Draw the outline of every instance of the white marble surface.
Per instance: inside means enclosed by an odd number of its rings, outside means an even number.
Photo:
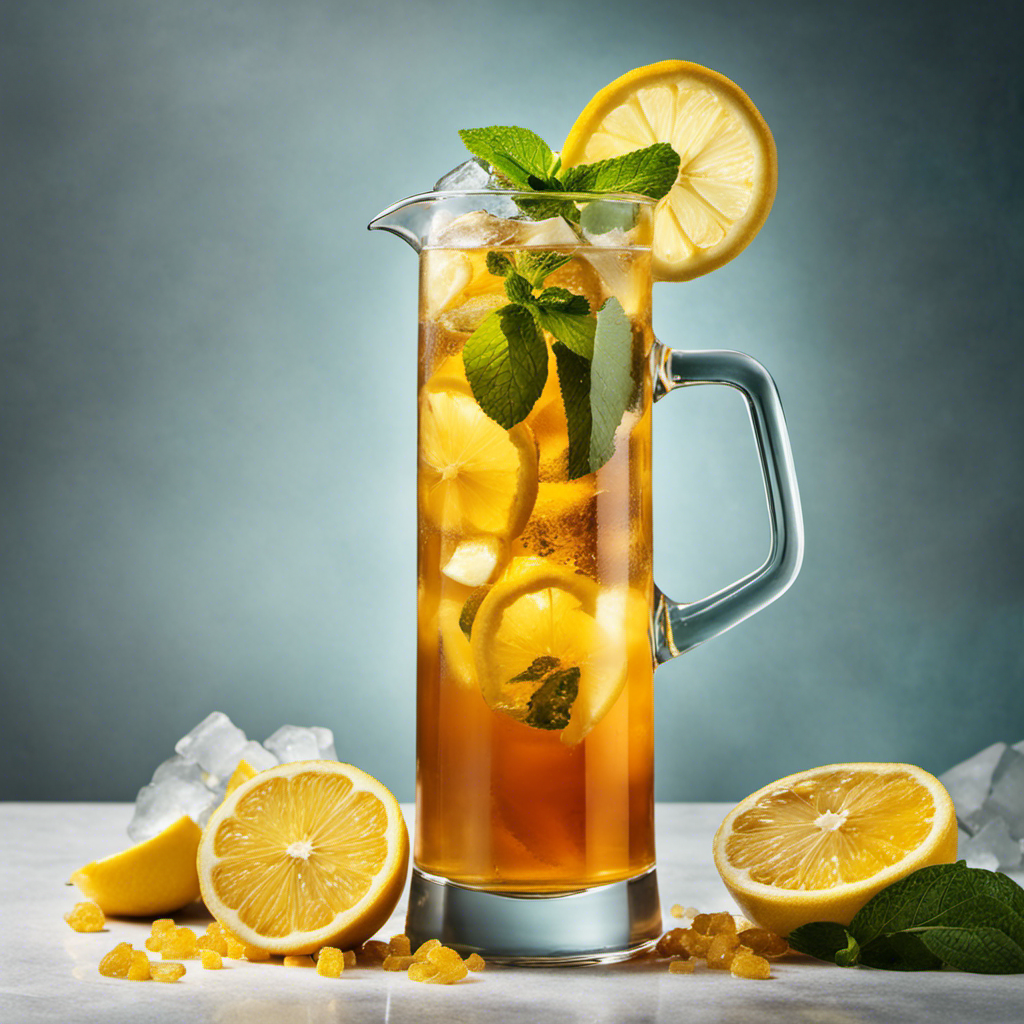
[[[141,946],[149,926],[115,919],[104,933],[76,934],[61,919],[78,894],[64,884],[74,867],[127,846],[125,831],[131,808],[124,804],[0,804],[0,862],[3,866],[0,919],[0,1020],[1,1024],[177,1022],[231,1024],[350,1024],[506,1021],[612,1024],[657,1021],[742,1024],[777,1020],[786,1024],[918,1024],[1022,1024],[1024,1020],[1024,976],[982,976],[948,972],[912,974],[842,969],[796,956],[775,962],[771,981],[744,981],[716,972],[669,976],[663,962],[634,962],[604,967],[535,969],[492,967],[452,987],[420,985],[403,975],[369,968],[347,971],[337,980],[322,979],[312,971],[226,960],[223,972],[204,972],[197,961],[187,961],[188,973],[179,984],[133,983],[100,977],[95,968],[102,954],[122,940]],[[664,912],[675,902],[708,910],[732,908],[711,861],[710,838],[729,806],[722,804],[664,804],[657,807],[659,871]],[[381,936],[401,931],[405,906],[401,906]]]

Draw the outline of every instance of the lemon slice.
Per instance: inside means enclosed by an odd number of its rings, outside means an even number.
[[[476,535],[490,535],[512,539],[522,532],[533,507],[537,491],[537,446],[531,430],[524,422],[507,431],[484,413],[466,385],[452,377],[436,380],[423,389],[420,412],[420,475],[422,506],[425,514],[444,534],[460,538]]]
[[[396,799],[381,783],[352,765],[331,761],[298,761],[269,768],[239,786],[212,815],[199,846],[197,860],[200,885],[205,905],[226,930],[245,944],[275,954],[308,954],[326,945],[349,949],[371,937],[390,917],[404,888],[409,851],[407,829]]]
[[[599,607],[609,599],[594,581],[557,564],[530,555],[513,559],[501,580],[495,584],[479,606],[472,626],[471,647],[482,696],[492,709],[539,728],[560,729],[562,743],[577,745],[611,708],[625,685],[627,664],[626,645],[611,627],[599,620]],[[617,601],[611,616],[624,629]],[[547,715],[549,702],[557,714]]]
[[[570,131],[560,155],[565,167],[611,158],[659,142],[670,143],[682,159],[677,183],[655,208],[653,248],[654,280],[684,281],[710,272],[738,255],[759,231],[773,203],[777,180],[776,150],[771,132],[753,103],[738,86],[713,70],[686,61],[670,60],[633,69],[594,95]]]
[[[225,796],[229,795],[242,784],[255,776],[257,772],[246,760],[242,759],[238,763],[228,780],[225,791]]]
[[[97,903],[106,914],[117,916],[150,916],[172,912],[197,899],[200,894],[196,865],[196,852],[202,831],[189,817],[183,816],[155,836],[114,855],[87,864],[73,873],[70,879],[86,897]]]
[[[725,819],[714,838],[714,860],[726,886],[744,914],[759,925],[784,936],[798,926],[813,921],[834,921],[845,925],[875,893],[920,868],[956,860],[957,828],[952,800],[938,779],[916,766],[896,763],[854,763],[823,766],[785,777],[748,796]]]
[[[449,674],[460,686],[467,688],[476,687],[476,678],[472,652],[469,640],[461,626],[460,621],[468,595],[472,592],[467,589],[464,596],[445,596],[440,599],[437,614],[438,630],[440,635],[442,652]]]

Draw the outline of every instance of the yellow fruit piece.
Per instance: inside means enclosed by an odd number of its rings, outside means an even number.
[[[218,970],[223,968],[222,957],[220,953],[212,949],[202,948],[200,951],[200,960],[203,968],[209,970]]]
[[[125,978],[133,962],[133,949],[129,943],[123,942],[117,945],[104,956],[99,963],[98,968],[99,974],[108,977]]]
[[[435,980],[438,974],[438,968],[431,963],[424,961],[416,961],[410,965],[407,972],[407,976],[412,980],[418,982],[429,983]]]
[[[388,944],[392,955],[401,956],[410,956],[412,952],[409,937],[402,932],[391,937]]]
[[[734,258],[752,239],[767,218],[776,191],[777,165],[775,145],[769,128],[752,102],[737,85],[717,72],[687,61],[669,60],[633,69],[598,92],[583,110],[566,139],[561,155],[564,167],[615,157],[660,142],[670,143],[682,159],[678,178],[669,193],[657,203],[654,216],[653,264],[655,281],[683,281],[705,274]]]
[[[225,936],[226,951],[224,955],[232,959],[240,959],[245,955],[246,949],[245,944],[231,936]]]
[[[257,774],[256,770],[244,759],[239,761],[235,769],[230,776],[226,786],[225,796],[229,795],[242,783],[249,780]]]
[[[486,961],[478,953],[473,953],[464,961],[469,972],[478,972],[484,970],[486,966]]]
[[[183,959],[194,958],[199,954],[198,938],[191,929],[183,927],[167,931],[161,934],[162,943],[160,949],[163,960]]]
[[[460,625],[460,621],[466,602],[473,592],[468,588],[447,588],[437,605],[437,630],[440,636],[443,656],[450,676],[461,686],[471,688],[476,686],[476,677],[470,641]],[[435,631],[431,627],[430,634]]]
[[[483,412],[468,387],[450,378],[423,389],[420,408],[420,471],[422,508],[428,519],[445,534],[456,539],[486,535],[510,539],[521,533],[531,513],[537,492],[537,446],[530,428],[523,422],[507,431]]]
[[[800,925],[815,921],[834,921],[845,925],[875,893],[922,867],[954,861],[957,849],[957,828],[952,801],[939,780],[916,766],[894,763],[851,763],[825,766],[790,775],[751,794],[726,816],[713,841],[714,860],[728,891],[750,921],[783,937]]]
[[[295,762],[272,767],[239,786],[212,815],[199,846],[197,861],[203,898],[209,910],[231,935],[248,945],[269,953],[293,955],[309,954],[325,946],[356,946],[378,930],[389,918],[404,888],[409,852],[407,828],[396,799],[380,782],[350,764],[321,760]]]
[[[95,902],[78,902],[72,910],[64,915],[64,919],[72,929],[78,932],[96,932],[102,930],[105,924],[105,916],[102,910]]]
[[[283,959],[283,965],[286,967],[311,968],[315,967],[315,963],[310,955],[286,955]]]
[[[199,827],[188,816],[183,816],[154,837],[111,856],[87,864],[73,873],[70,879],[85,896],[99,905],[108,916],[148,916],[178,909],[198,898],[200,893],[196,868],[196,852],[201,834]]]
[[[180,963],[172,963],[152,961],[149,966],[152,979],[159,982],[170,983],[176,982],[187,973],[184,965]]]
[[[317,955],[316,964],[316,971],[321,977],[338,978],[347,966],[343,952],[337,948],[328,946],[322,948]]]
[[[601,589],[594,581],[553,562],[530,556],[514,558],[505,574],[481,602],[472,627],[471,647],[481,692],[490,707],[521,721],[531,719],[530,704],[540,687],[536,679],[518,679],[544,660],[558,671],[578,669],[578,691],[560,739],[569,746],[580,742],[611,708],[623,690],[626,678],[628,621],[640,610],[639,628],[645,636],[646,601],[614,588]]]
[[[507,545],[498,536],[480,536],[459,541],[441,568],[442,573],[453,581],[467,587],[474,588],[484,585],[493,579],[498,569],[506,560]]]
[[[134,981],[140,981],[149,980],[151,976],[150,963],[144,951],[139,951],[133,950],[132,955],[132,961],[125,976],[127,980]]]

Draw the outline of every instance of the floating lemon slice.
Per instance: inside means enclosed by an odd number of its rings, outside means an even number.
[[[481,603],[472,624],[471,645],[478,682],[484,699],[491,708],[537,728],[561,731],[560,740],[570,746],[579,742],[595,727],[619,697],[625,683],[628,658],[625,634],[624,602],[616,598],[603,616],[602,605],[608,606],[610,593],[588,578],[540,558],[526,556],[513,559],[501,580],[493,586]]]
[[[454,378],[435,379],[423,389],[420,412],[420,463],[421,497],[423,512],[445,535],[461,538],[488,535],[510,539],[521,533],[529,517],[537,494],[537,446],[531,430],[524,422],[507,431],[488,417],[478,405],[467,385]]]
[[[725,819],[713,841],[714,860],[726,886],[744,914],[752,921],[783,936],[804,923],[832,920],[845,925],[875,893],[922,867],[954,861],[957,849],[957,827],[952,801],[939,780],[916,766],[894,763],[850,763],[825,766],[790,775],[746,797]]]
[[[673,188],[655,207],[653,248],[655,280],[680,281],[700,276],[726,263],[744,249],[764,223],[773,202],[777,180],[776,150],[770,130],[753,103],[737,85],[715,71],[686,61],[670,60],[637,68],[612,82],[593,97],[570,130],[560,156],[565,167],[616,157],[661,141],[671,144],[681,158],[680,173]]]
[[[155,836],[114,855],[87,864],[73,873],[70,879],[85,896],[99,905],[106,914],[117,916],[149,916],[172,912],[197,899],[200,893],[196,867],[196,852],[202,831],[189,817],[183,816]]]
[[[390,917],[404,888],[409,851],[407,829],[396,799],[380,782],[353,766],[335,761],[296,761],[267,769],[240,785],[212,815],[199,845],[197,860],[200,886],[207,908],[228,932],[247,945],[276,954],[308,954],[326,945],[349,949],[371,937]]]

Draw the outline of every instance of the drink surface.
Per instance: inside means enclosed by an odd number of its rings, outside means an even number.
[[[512,234],[520,225],[488,218],[486,244],[427,247],[421,256],[417,796],[416,866],[428,873],[491,890],[554,892],[623,880],[654,866],[652,659],[649,636],[651,592],[650,433],[650,252],[648,247],[528,243]],[[549,368],[543,388],[524,419],[507,429],[480,409],[478,376],[471,385],[474,345],[509,304],[509,290],[499,270],[539,250],[554,255],[557,268],[533,290],[582,297],[598,324],[592,357],[593,433],[597,438],[606,369],[611,390],[625,382],[624,401],[613,410],[611,444],[591,443],[591,466],[578,464],[580,408],[567,393],[575,360],[549,331],[538,331]],[[614,337],[615,316],[624,330]]]

